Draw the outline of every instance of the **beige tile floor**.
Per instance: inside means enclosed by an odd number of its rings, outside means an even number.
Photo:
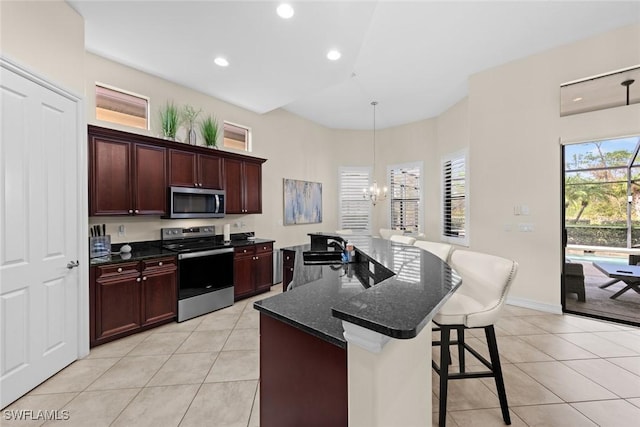
[[[170,324],[97,347],[86,358],[77,361],[5,409],[49,410],[68,410],[70,420],[44,423],[74,426],[259,426],[259,317],[251,302],[278,293],[280,286],[274,286],[271,293],[240,302],[231,307],[186,322]],[[508,305],[496,326],[513,426],[635,426],[640,418],[640,329],[571,316],[553,315]],[[447,417],[449,426],[503,426],[499,405],[492,378],[451,381]],[[484,344],[483,331],[470,331],[467,341],[479,350]],[[2,426],[38,426],[40,422],[8,421],[2,418]],[[433,408],[438,411],[437,375],[434,373]],[[470,356],[467,361],[469,368],[479,367]],[[453,367],[457,365],[456,352],[452,351]],[[434,426],[438,416],[434,412]]]

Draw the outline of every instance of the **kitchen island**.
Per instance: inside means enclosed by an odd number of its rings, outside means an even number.
[[[370,237],[349,236],[349,241],[355,245],[355,254],[352,264],[308,264],[314,260],[305,261],[305,254],[332,250],[330,242],[338,237],[325,234],[311,234],[311,243],[282,249],[296,252],[293,279],[285,293],[254,303],[254,307],[260,311],[261,425],[382,425],[392,416],[396,424],[401,425],[405,413],[407,422],[425,419],[423,425],[430,423],[431,387],[430,321],[441,306],[461,283],[460,277],[449,266],[434,255],[419,248]],[[423,412],[429,416],[416,415],[412,412]],[[415,393],[416,387],[425,391]],[[416,403],[423,406],[416,411]]]

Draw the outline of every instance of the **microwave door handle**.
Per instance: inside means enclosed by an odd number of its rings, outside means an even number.
[[[219,213],[220,208],[219,195],[216,194],[215,197],[215,213]]]

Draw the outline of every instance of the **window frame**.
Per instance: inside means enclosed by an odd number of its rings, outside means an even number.
[[[460,246],[469,247],[470,243],[470,197],[469,160],[468,149],[464,149],[442,156],[440,164],[440,183],[441,187],[440,200],[441,204],[440,215],[440,236],[442,241]],[[461,158],[464,162],[464,171],[465,175],[464,180],[464,229],[465,233],[464,237],[458,237],[445,234],[445,225],[447,221],[445,217],[446,193],[446,172],[445,168],[447,163],[460,160]],[[449,222],[451,221],[449,217]]]
[[[240,152],[245,152],[249,153],[252,152],[252,129],[248,126],[224,120],[222,128],[222,146],[226,149],[228,149]],[[225,135],[225,129],[227,125],[246,130],[246,149],[241,149],[225,145],[226,138]]]
[[[393,190],[391,182],[391,171],[397,169],[409,169],[418,168],[420,177],[419,179],[420,187],[418,193],[419,193],[418,202],[418,229],[406,234],[417,235],[424,233],[425,223],[424,200],[424,164],[421,160],[416,162],[412,162],[390,165],[387,166],[386,181],[388,192],[387,202],[388,206],[387,214],[388,213],[387,223],[389,228],[394,228],[392,222],[393,212],[392,214],[393,206]]]
[[[365,234],[370,235],[372,232],[372,217],[373,211],[371,202],[362,196],[362,189],[370,187],[372,180],[372,168],[364,166],[340,166],[338,172],[338,229],[352,229],[357,234]],[[367,175],[367,186],[362,188],[357,189],[361,199],[362,199],[363,205],[367,206],[367,228],[363,230],[354,229],[343,222],[343,212],[346,212],[343,208],[343,200],[342,196],[343,182],[342,177],[344,172],[363,173]]]
[[[95,105],[94,112],[96,116],[96,120],[136,129],[151,130],[151,122],[150,118],[151,104],[150,97],[146,96],[111,85],[96,81],[94,84],[94,103]],[[146,127],[135,126],[117,121],[106,120],[103,118],[98,118],[98,113],[97,109],[99,108],[98,104],[97,95],[98,87],[140,99],[146,101],[145,121]]]

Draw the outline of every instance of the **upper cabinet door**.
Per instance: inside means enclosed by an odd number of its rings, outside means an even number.
[[[134,152],[135,166],[134,171],[135,193],[134,214],[159,215],[165,215],[167,206],[166,201],[167,194],[166,177],[166,150],[162,147],[158,147],[141,144],[134,144]]]
[[[221,157],[198,154],[198,161],[199,181],[204,188],[221,189],[223,188],[222,178],[223,162]]]
[[[244,162],[244,189],[245,213],[262,213],[261,169],[261,164],[248,162]]]
[[[169,186],[198,187],[199,182],[197,174],[197,157],[196,153],[188,152],[179,150],[169,149]]]
[[[242,166],[243,162],[235,159],[224,159],[225,182],[226,198],[226,213],[231,214],[239,214],[244,213],[243,201],[242,170]]]
[[[92,139],[90,165],[92,172],[90,176],[90,215],[130,215],[132,197],[131,164],[131,152],[130,143],[122,141],[106,139],[96,137]]]

